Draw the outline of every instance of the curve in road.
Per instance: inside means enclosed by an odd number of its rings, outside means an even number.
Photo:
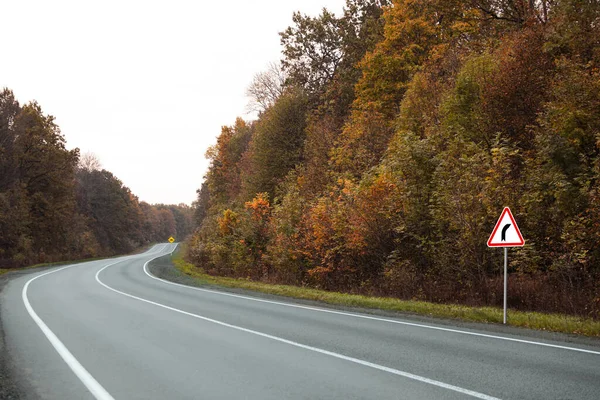
[[[17,375],[26,384],[31,398],[68,399],[93,398],[99,399],[228,398],[465,398],[596,398],[600,391],[599,350],[596,346],[574,346],[554,341],[537,341],[514,335],[495,335],[474,329],[462,329],[433,324],[422,324],[399,318],[385,318],[186,286],[160,279],[150,273],[147,263],[174,250],[176,245],[160,244],[143,254],[58,268],[40,274],[12,279],[0,294],[2,322],[5,330],[7,347]]]

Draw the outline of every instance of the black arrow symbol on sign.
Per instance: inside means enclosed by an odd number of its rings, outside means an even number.
[[[501,233],[501,241],[506,241],[506,232],[509,228],[512,225],[509,223],[504,226]]]

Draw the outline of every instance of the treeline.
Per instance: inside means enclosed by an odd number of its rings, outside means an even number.
[[[562,312],[599,317],[600,304],[600,1],[590,0],[348,0],[340,17],[325,10],[316,18],[295,12],[292,25],[281,34],[283,62],[256,76],[248,91],[260,112],[258,120],[223,127],[216,145],[207,152],[211,165],[194,206],[198,228],[189,245],[189,258],[211,273],[354,292],[477,305],[501,305],[502,295],[502,251],[485,247],[487,239],[504,205],[511,207],[527,242],[525,248],[510,250],[509,306],[522,309]]]
[[[0,268],[13,267],[45,262],[112,255],[126,253],[152,242],[165,241],[171,236],[182,239],[192,231],[192,209],[186,205],[151,205],[141,201],[110,172],[101,168],[97,159],[91,155],[80,157],[78,149],[70,150],[65,149],[65,140],[52,116],[46,115],[35,101],[21,106],[10,89],[0,91]]]

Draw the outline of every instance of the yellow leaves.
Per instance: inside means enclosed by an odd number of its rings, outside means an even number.
[[[233,233],[235,229],[239,224],[239,215],[230,209],[223,210],[222,216],[218,218],[219,233],[223,236],[229,235]]]
[[[481,11],[475,8],[471,8],[464,11],[461,19],[454,22],[451,26],[451,30],[458,34],[477,34],[479,29],[479,22],[482,18]]]

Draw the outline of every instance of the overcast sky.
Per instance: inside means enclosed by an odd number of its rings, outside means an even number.
[[[0,60],[0,86],[12,89],[21,104],[36,99],[47,114],[54,115],[67,141],[67,147],[95,153],[104,167],[112,172],[142,200],[152,203],[192,203],[208,166],[203,153],[214,143],[222,125],[232,125],[237,115],[247,119],[245,90],[255,73],[264,70],[269,62],[279,60],[281,50],[278,33],[290,25],[293,10],[317,16],[324,6],[339,15],[345,0],[304,0],[300,1],[270,0],[212,2],[171,0],[159,1],[104,0],[100,1],[38,1],[17,0],[0,2],[2,53]]]

